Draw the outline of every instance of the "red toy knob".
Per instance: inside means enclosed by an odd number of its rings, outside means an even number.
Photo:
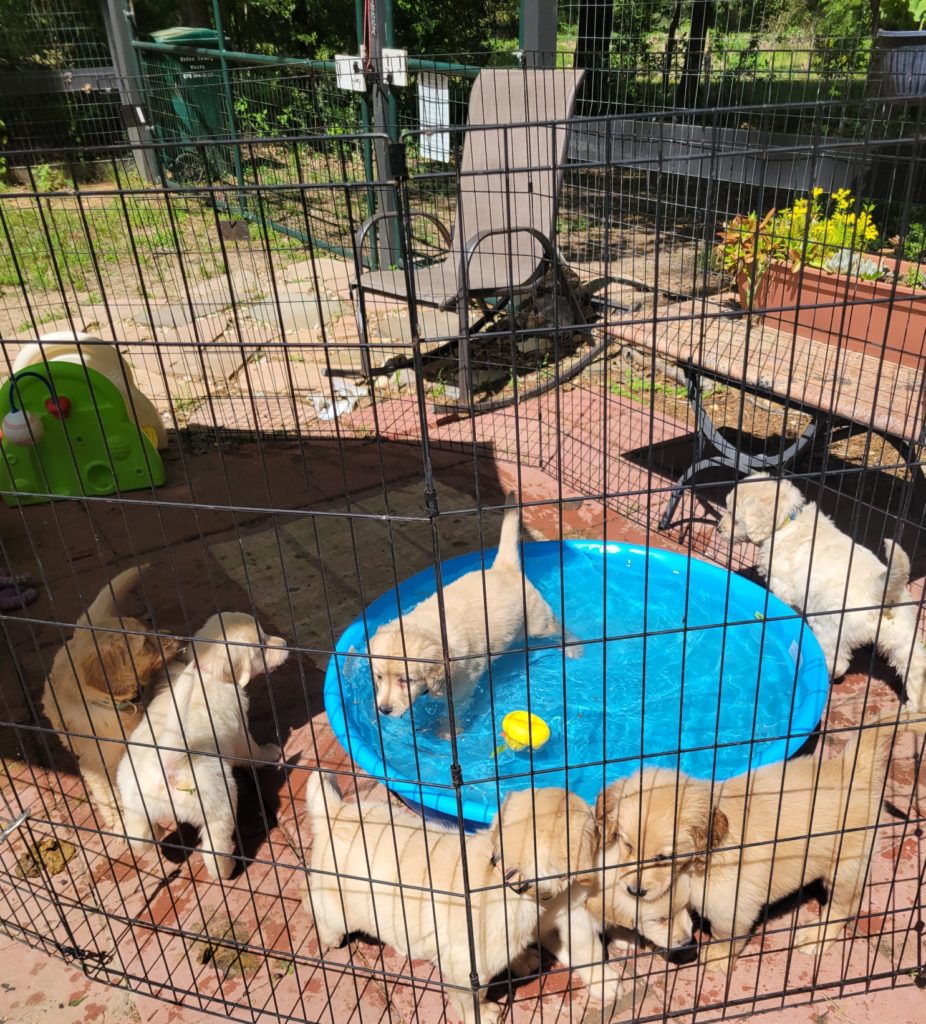
[[[68,417],[71,407],[71,400],[65,396],[58,396],[57,399],[50,397],[46,399],[45,406],[48,412],[57,419],[64,419]]]

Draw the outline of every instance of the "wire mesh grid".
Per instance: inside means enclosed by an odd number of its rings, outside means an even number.
[[[74,156],[74,146],[81,147],[80,159],[92,160],[96,147],[122,143],[125,134],[119,111],[118,80],[114,71],[100,4],[87,0],[31,0],[26,4],[9,5],[4,11],[5,34],[0,44],[0,122],[3,126],[4,145],[13,150],[26,149],[41,151],[46,162],[56,162],[59,158],[58,147]]]
[[[2,887],[6,928],[106,981],[237,1019],[493,1019],[506,1003],[515,1018],[581,1019],[587,1001],[618,1019],[723,1018],[914,983],[922,966],[918,715],[900,723],[895,689],[920,698],[923,360],[916,244],[924,150],[918,107],[881,97],[792,108],[792,136],[755,108],[519,123],[469,112],[456,159],[444,168],[424,161],[414,132],[388,178],[366,180],[362,150],[376,135],[192,141],[239,155],[248,177],[150,188],[129,179],[113,153],[111,186],[54,192],[35,186],[0,196],[4,252],[4,353],[9,375],[33,369],[0,399],[36,412],[18,445],[5,425],[3,555],[13,577],[31,572],[38,599],[4,615]],[[467,667],[498,629],[490,572],[509,490],[515,492],[527,540],[508,596],[530,622],[537,593],[552,617],[530,644],[508,635],[466,699]],[[94,429],[111,479],[145,429],[168,429],[168,448],[144,447],[147,484],[61,492],[53,438],[73,465]],[[435,301],[473,234],[499,225],[475,272],[462,281],[469,302]],[[732,776],[753,768],[770,787],[771,831],[746,814]],[[105,344],[122,356],[109,371],[132,415],[116,436],[103,431]],[[415,603],[438,589],[436,649],[413,648]],[[50,340],[26,357],[27,346],[53,331],[89,333],[68,377]],[[515,711],[539,715],[552,734],[543,749],[520,749]],[[651,763],[670,773],[667,793],[652,785],[643,800],[618,780]],[[371,639],[401,611],[405,630],[396,658],[369,656]],[[792,254],[803,262],[776,298],[773,270],[748,254]],[[357,237],[372,208],[394,210],[400,232]],[[764,467],[785,476],[755,505],[743,471]],[[835,946],[808,959],[799,949],[830,914]],[[807,528],[806,560],[840,572],[808,577],[788,536]],[[829,274],[836,296],[810,292],[814,269],[848,250]],[[483,1001],[495,956],[527,973],[525,982],[506,974]],[[757,926],[725,982],[716,961]],[[822,715],[815,756],[774,768],[811,738]],[[417,221],[419,207],[449,222],[451,240]],[[829,905],[777,897],[813,895],[818,876],[828,881]],[[469,604],[452,587],[465,569],[478,571]],[[792,865],[800,849],[792,885],[769,873],[769,858]],[[544,230],[549,247],[510,235],[514,224]],[[823,135],[821,117],[853,124],[844,137]],[[461,374],[461,314],[469,328],[468,374]],[[876,262],[877,276],[854,273],[854,252]],[[740,577],[750,566],[784,603]],[[461,622],[477,635],[475,650],[459,650]],[[312,783],[319,766],[347,797]],[[728,493],[734,523],[712,526]],[[716,123],[751,123],[742,135],[710,130]],[[255,625],[209,617],[227,611],[257,617]],[[78,420],[77,387],[89,392],[88,420]],[[179,824],[154,847],[150,825]],[[151,483],[155,459],[164,459],[165,483]],[[500,826],[482,834],[508,792]],[[867,198],[879,237],[865,237]],[[557,804],[556,785],[585,800]],[[841,234],[816,233],[841,213]],[[548,953],[517,957],[540,938]],[[839,882],[868,878],[861,896]]]

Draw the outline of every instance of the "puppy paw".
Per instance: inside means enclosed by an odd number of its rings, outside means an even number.
[[[711,943],[707,948],[703,957],[704,969],[709,972],[722,976],[728,975],[732,967],[733,955],[729,943]]]
[[[541,964],[541,956],[539,948],[535,945],[532,945],[523,950],[520,954],[511,961],[510,969],[513,976],[519,978],[531,976],[538,974]]]
[[[318,929],[318,936],[319,946],[321,950],[335,950],[343,948],[347,943],[347,934],[342,932],[341,933],[327,932],[322,929]]]
[[[794,947],[796,951],[808,957],[819,958],[834,944],[836,938],[828,938],[826,932],[826,925],[822,925],[800,929]]]
[[[585,650],[585,646],[581,639],[570,632],[563,635],[568,646],[565,647],[566,657],[575,660],[583,657]]]
[[[260,760],[272,763],[279,761],[282,754],[281,748],[277,745],[272,743],[268,743],[260,747],[257,752]]]
[[[479,1018],[482,1024],[500,1024],[503,1014],[503,1010],[497,1003],[485,1002],[480,1005],[480,1011]]]
[[[208,874],[213,881],[228,880],[231,876],[235,867],[235,859],[230,855],[217,855],[204,853],[203,857]]]
[[[449,721],[445,720],[437,727],[437,734],[439,738],[449,742],[452,736],[453,732],[450,727]],[[458,724],[455,731],[457,736],[461,735],[464,729]]]
[[[586,1016],[585,1020],[606,1022],[614,1019],[619,1011],[624,1008],[623,1004],[625,993],[625,986],[612,969],[604,978],[598,977],[590,981],[580,972],[588,991],[589,1008],[593,1010],[591,1017]]]

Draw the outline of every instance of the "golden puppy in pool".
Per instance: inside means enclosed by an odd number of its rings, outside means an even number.
[[[489,569],[471,571],[443,588],[447,640],[454,705],[459,708],[469,699],[491,660],[527,638],[563,636],[563,629],[548,603],[522,572],[519,541],[520,517],[513,493],[508,495],[497,555]],[[426,691],[438,697],[444,694],[445,675],[438,595],[430,596],[401,617],[380,627],[370,639],[369,650],[377,706],[380,714],[399,718]],[[582,648],[570,644],[565,650],[568,657],[578,657]]]

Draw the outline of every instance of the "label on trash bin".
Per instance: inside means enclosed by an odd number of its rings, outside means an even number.
[[[450,161],[450,134],[448,130],[450,121],[449,81],[447,76],[430,73],[421,73],[418,78],[418,97],[419,121],[421,130],[420,141],[420,150],[422,158],[446,163]]]

